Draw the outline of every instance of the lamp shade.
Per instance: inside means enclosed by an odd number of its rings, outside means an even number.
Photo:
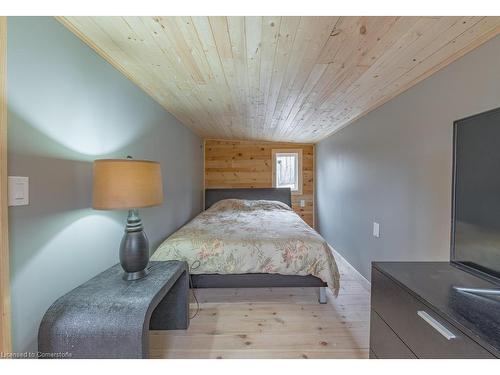
[[[158,205],[163,202],[163,191],[160,165],[158,162],[141,160],[127,159],[102,159],[100,160],[95,160],[93,166],[93,208],[102,210],[119,209],[128,209],[145,207]]]

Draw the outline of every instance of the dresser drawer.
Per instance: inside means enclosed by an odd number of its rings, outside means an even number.
[[[370,326],[370,358],[391,359],[404,359],[417,358],[402,341],[398,337],[392,330],[380,317],[374,310],[371,311]]]
[[[460,331],[397,284],[392,280],[374,268],[372,274],[372,308],[392,329],[418,358],[495,358],[492,354]],[[375,353],[380,356],[375,349]]]

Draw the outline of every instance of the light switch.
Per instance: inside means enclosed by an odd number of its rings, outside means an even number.
[[[301,199],[303,200],[300,200],[300,207],[305,207],[306,203],[305,205],[305,200]]]
[[[20,206],[29,204],[29,177],[9,176],[8,179],[8,206]]]
[[[381,237],[380,236],[380,227],[379,223],[375,222],[373,222],[373,236],[377,238]]]

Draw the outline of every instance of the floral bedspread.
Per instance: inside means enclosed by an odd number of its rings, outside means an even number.
[[[216,203],[173,234],[161,244],[150,260],[184,260],[188,262],[192,274],[208,274],[277,273],[287,275],[313,275],[323,279],[337,295],[339,286],[339,274],[333,254],[324,239],[285,204],[277,201],[225,199]]]

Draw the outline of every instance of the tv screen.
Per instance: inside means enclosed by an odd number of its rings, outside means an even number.
[[[454,125],[454,164],[452,242],[451,257],[453,261],[500,279],[500,108],[456,121]]]

